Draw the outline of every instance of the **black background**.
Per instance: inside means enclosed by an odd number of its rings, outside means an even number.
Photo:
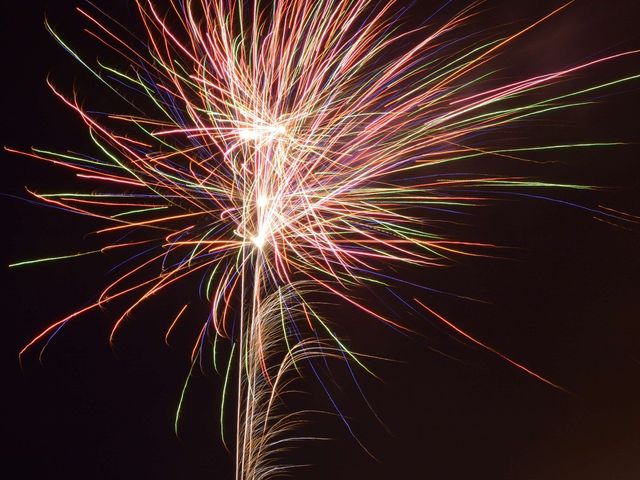
[[[545,202],[521,201],[500,202],[473,215],[473,237],[516,247],[505,254],[509,259],[465,259],[445,270],[411,272],[412,280],[487,300],[485,305],[454,299],[437,299],[440,310],[479,338],[565,387],[571,394],[561,393],[509,366],[489,353],[457,342],[430,323],[414,339],[396,335],[371,320],[348,315],[345,330],[354,349],[401,359],[402,363],[374,364],[384,382],[363,379],[369,398],[389,428],[388,434],[351,394],[349,386],[335,396],[354,417],[354,429],[378,460],[368,458],[335,419],[320,419],[321,429],[336,439],[329,442],[308,443],[290,459],[314,464],[293,474],[294,478],[568,479],[640,479],[640,262],[638,225],[625,229],[604,224],[577,210]],[[3,268],[2,333],[4,460],[3,470],[24,478],[167,479],[232,478],[232,458],[221,447],[217,427],[221,379],[213,374],[197,376],[188,395],[179,439],[173,432],[173,415],[189,365],[187,343],[168,349],[161,340],[168,321],[189,296],[189,291],[158,299],[132,319],[112,350],[107,340],[110,322],[117,314],[116,308],[76,321],[53,340],[41,366],[31,354],[21,371],[16,352],[42,328],[92,299],[106,281],[112,258],[89,258],[17,269]],[[2,144],[14,147],[40,146],[56,150],[94,151],[80,121],[50,93],[43,80],[48,74],[63,91],[71,92],[74,84],[85,98],[104,93],[44,31],[44,13],[65,38],[92,57],[72,1],[28,1],[2,6],[3,89]],[[547,126],[530,131],[539,145],[563,140],[628,141],[630,146],[565,153],[561,163],[539,170],[545,178],[617,187],[570,198],[590,205],[601,204],[639,214],[640,164],[638,141],[638,81],[591,105],[551,118]],[[505,75],[532,74],[608,52],[640,47],[638,1],[581,1],[512,46],[499,65],[509,65]],[[4,196],[2,266],[22,259],[86,249],[97,223]],[[28,158],[2,153],[3,194],[25,197],[24,185],[42,192],[74,187],[72,174]],[[476,25],[484,29],[539,17],[560,2],[488,1]],[[632,59],[605,66],[575,80],[579,86],[640,71],[640,61]],[[411,7],[410,22],[419,22],[440,5],[426,0]],[[108,7],[135,25],[135,10],[116,0]],[[322,396],[309,380],[310,396]]]

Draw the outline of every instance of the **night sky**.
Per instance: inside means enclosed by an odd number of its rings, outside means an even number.
[[[332,441],[304,443],[285,460],[313,465],[293,472],[292,479],[394,479],[635,480],[640,476],[640,224],[615,226],[593,219],[587,212],[546,201],[506,197],[469,215],[459,232],[471,240],[507,245],[496,258],[462,258],[446,269],[405,271],[406,279],[485,301],[481,303],[448,296],[429,297],[441,312],[478,338],[564,387],[570,394],[552,388],[426,319],[415,336],[402,336],[342,305],[327,311],[354,350],[398,360],[370,364],[383,381],[361,376],[362,389],[387,428],[381,426],[363,402],[343,368],[336,364],[333,391],[361,440],[378,460],[368,457],[334,416],[312,417],[308,432],[332,437]],[[190,340],[202,319],[193,314],[171,348],[163,344],[164,331],[178,308],[196,294],[185,288],[156,298],[129,320],[112,349],[108,342],[109,328],[123,304],[75,320],[50,343],[42,365],[33,351],[20,369],[16,353],[44,327],[93,300],[112,277],[113,257],[97,256],[15,269],[5,267],[15,261],[94,248],[101,222],[29,203],[25,186],[40,192],[80,188],[71,172],[36,160],[2,152],[2,210],[4,214],[0,268],[3,278],[2,303],[3,430],[3,469],[11,478],[100,479],[233,479],[233,457],[225,452],[219,438],[218,417],[222,378],[209,371],[197,374],[187,395],[179,439],[173,432],[174,413],[189,366]],[[45,32],[44,17],[91,61],[96,56],[74,9],[82,1],[10,1],[2,7],[3,58],[2,145],[26,149],[33,145],[56,151],[96,152],[81,121],[55,97],[45,84],[47,74],[66,94],[76,89],[81,99],[105,97],[105,91]],[[554,192],[555,197],[589,206],[602,205],[640,215],[640,153],[638,124],[640,81],[609,90],[594,104],[547,117],[542,124],[510,133],[540,145],[576,141],[624,141],[632,144],[611,148],[564,152],[548,165],[493,164],[469,165],[470,170],[537,176],[546,180],[612,187],[595,192]],[[640,48],[640,1],[579,0],[570,8],[516,43],[500,58],[501,78],[519,78],[616,51]],[[543,15],[563,2],[488,0],[475,28],[495,28],[515,21],[517,26]],[[640,56],[588,71],[572,81],[580,87],[640,72]],[[318,385],[309,377],[302,394],[290,399],[291,407],[331,408]],[[136,11],[123,0],[97,2],[136,29]],[[408,24],[420,23],[443,3],[418,0],[408,12]],[[438,19],[453,13],[466,2],[454,2]]]

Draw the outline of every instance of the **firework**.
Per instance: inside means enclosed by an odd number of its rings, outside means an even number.
[[[56,322],[31,341],[22,352],[44,343],[69,321],[120,298],[129,298],[129,306],[114,322],[111,341],[133,310],[174,284],[198,280],[211,311],[194,342],[191,359],[195,366],[209,344],[226,338],[232,345],[224,382],[225,396],[235,397],[236,479],[268,479],[286,470],[280,454],[300,437],[293,433],[304,420],[299,412],[284,412],[280,399],[290,383],[307,369],[317,376],[316,359],[339,358],[370,373],[363,355],[350,351],[314,299],[326,295],[395,329],[411,332],[411,326],[369,304],[361,289],[403,285],[388,266],[437,267],[460,255],[488,255],[492,246],[448,237],[442,218],[449,211],[461,211],[487,202],[493,190],[548,188],[582,189],[588,187],[485,174],[445,174],[441,168],[477,157],[496,156],[517,160],[530,151],[612,145],[589,143],[526,146],[506,145],[490,132],[588,102],[589,94],[639,78],[636,74],[577,90],[560,85],[564,80],[595,65],[638,53],[622,52],[509,83],[499,82],[491,66],[512,42],[568,6],[564,5],[534,22],[503,37],[457,34],[477,16],[482,2],[471,3],[447,21],[399,31],[401,10],[391,1],[377,7],[371,0],[242,2],[225,0],[170,2],[167,9],[140,0],[136,2],[146,37],[139,39],[97,9],[77,9],[88,25],[87,33],[123,58],[118,67],[88,64],[50,28],[53,36],[119,100],[123,111],[99,114],[81,106],[77,97],[64,95],[49,81],[54,93],[83,119],[96,147],[97,157],[35,149],[20,153],[67,167],[90,186],[87,193],[30,193],[43,203],[102,220],[103,249],[13,264],[18,265],[127,249],[132,258],[92,304]],[[435,310],[424,298],[409,298],[405,300],[465,339],[492,351],[516,367],[551,385],[555,384],[469,335]],[[167,338],[190,308],[184,304],[169,324]],[[593,214],[624,221],[624,215],[600,209]]]

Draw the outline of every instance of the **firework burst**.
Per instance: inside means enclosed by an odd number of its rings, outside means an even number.
[[[340,358],[369,372],[362,355],[349,351],[313,298],[326,295],[395,329],[410,331],[412,327],[366,303],[358,289],[401,286],[402,278],[394,278],[389,264],[427,268],[444,265],[458,255],[488,255],[492,246],[448,237],[441,221],[444,212],[471,208],[492,199],[490,191],[545,187],[579,189],[587,187],[484,174],[441,173],[462,160],[492,156],[520,160],[530,151],[609,144],[507,145],[489,133],[554,111],[584,105],[593,92],[639,78],[637,74],[576,90],[558,84],[577,72],[638,52],[622,52],[508,83],[500,82],[491,65],[512,42],[568,6],[564,5],[529,25],[502,37],[458,34],[481,10],[482,1],[470,4],[447,21],[400,31],[401,10],[391,1],[379,6],[368,0],[277,0],[272,2],[211,0],[169,2],[168,9],[140,0],[136,2],[146,38],[138,39],[98,9],[77,9],[87,23],[87,33],[123,58],[119,67],[88,64],[50,28],[56,39],[124,104],[122,112],[98,113],[83,107],[75,96],[66,96],[49,82],[56,95],[82,118],[97,148],[97,157],[35,149],[21,153],[70,168],[92,187],[85,193],[30,193],[43,203],[104,221],[104,248],[76,255],[97,254],[116,249],[131,250],[131,260],[92,304],[56,322],[31,341],[21,353],[46,341],[68,322],[117,299],[129,298],[130,304],[114,323],[111,342],[132,311],[176,283],[198,278],[211,311],[193,345],[191,360],[195,366],[211,339],[229,339],[233,347],[226,370],[225,393],[236,389],[236,479],[258,479],[275,477],[287,469],[279,454],[298,438],[293,432],[303,421],[301,412],[284,412],[280,398],[290,383],[318,358]],[[555,384],[462,331],[421,299],[407,298],[408,302],[466,339],[492,351],[520,369],[549,384]],[[185,304],[168,327],[167,338],[189,308]],[[624,220],[623,215],[603,210],[592,214]]]

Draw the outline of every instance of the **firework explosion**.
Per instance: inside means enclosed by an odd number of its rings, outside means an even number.
[[[559,84],[579,71],[638,52],[622,52],[509,83],[500,82],[491,66],[510,43],[566,8],[568,4],[503,37],[486,38],[486,33],[462,36],[457,33],[479,13],[482,2],[474,2],[447,21],[400,31],[401,10],[392,1],[380,6],[368,0],[280,0],[265,3],[222,0],[171,2],[167,10],[141,0],[136,2],[146,37],[140,40],[98,9],[77,9],[88,25],[87,33],[122,57],[125,67],[87,63],[51,29],[56,39],[128,108],[116,113],[93,112],[49,83],[55,94],[84,120],[98,153],[96,157],[34,149],[21,153],[69,168],[90,186],[85,193],[30,193],[42,203],[103,220],[104,248],[73,255],[22,262],[14,266],[125,249],[132,253],[117,279],[105,287],[95,302],[49,326],[22,350],[45,344],[63,326],[87,312],[125,297],[130,303],[112,327],[111,342],[132,311],[172,285],[198,280],[211,312],[194,342],[191,359],[194,367],[208,347],[225,338],[232,344],[230,357],[223,367],[225,396],[235,398],[236,479],[269,479],[287,470],[281,453],[300,438],[294,432],[304,420],[299,412],[284,411],[281,398],[291,383],[306,371],[318,377],[317,359],[337,358],[370,373],[365,356],[349,350],[320,309],[319,295],[359,311],[397,330],[411,331],[411,326],[367,303],[366,290],[397,288],[407,282],[395,277],[391,265],[427,268],[445,265],[458,255],[490,255],[492,246],[448,237],[443,216],[488,202],[495,190],[586,187],[483,174],[442,174],[441,166],[488,156],[519,160],[528,152],[608,145],[604,144],[506,145],[489,133],[558,110],[584,105],[592,93],[639,78],[638,74],[573,91]],[[416,308],[466,340],[478,344],[543,382],[555,384],[469,335],[434,309],[425,298],[406,298],[407,308]],[[592,210],[601,218],[625,220],[624,213]],[[190,307],[185,304],[169,325],[167,338]]]

